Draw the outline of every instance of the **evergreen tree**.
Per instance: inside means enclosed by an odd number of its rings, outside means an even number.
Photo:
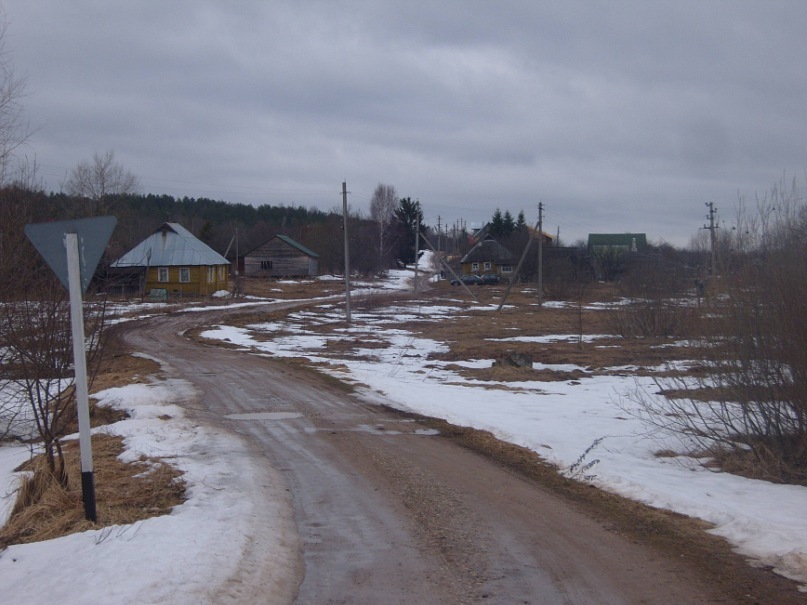
[[[515,226],[515,231],[522,231],[527,230],[528,226],[525,219],[525,215],[523,210],[521,210],[518,215],[518,217]]]
[[[516,226],[515,222],[509,210],[506,210],[503,217],[502,235],[506,237],[513,233]]]
[[[502,213],[498,207],[494,213],[491,220],[490,225],[490,234],[494,237],[501,237],[504,233],[505,229],[504,220]]]
[[[399,249],[399,257],[406,263],[414,263],[415,259],[415,247],[416,233],[425,231],[426,227],[423,221],[423,213],[419,201],[412,201],[410,197],[400,199],[395,214],[401,234],[399,241],[401,245]]]

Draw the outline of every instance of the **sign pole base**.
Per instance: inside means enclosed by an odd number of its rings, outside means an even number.
[[[85,514],[85,518],[93,523],[97,522],[96,506],[96,502],[94,484],[94,473],[91,471],[81,473],[82,483],[82,497],[84,505]]]

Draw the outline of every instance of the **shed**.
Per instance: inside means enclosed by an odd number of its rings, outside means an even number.
[[[111,265],[111,269],[129,273],[134,269],[140,269],[143,290],[148,294],[153,291],[179,295],[208,295],[228,288],[228,275],[229,261],[197,238],[189,231],[177,223],[166,222],[151,235]]]
[[[463,275],[472,274],[493,274],[508,277],[512,274],[514,257],[510,251],[489,236],[473,247],[460,261]]]
[[[244,276],[285,277],[314,276],[318,275],[318,263],[319,255],[286,235],[276,235],[244,255]]]

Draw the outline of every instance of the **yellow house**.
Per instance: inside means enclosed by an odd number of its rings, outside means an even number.
[[[179,224],[166,222],[154,233],[111,265],[115,269],[141,269],[144,293],[156,292],[171,295],[209,295],[228,288],[228,278],[229,262]]]

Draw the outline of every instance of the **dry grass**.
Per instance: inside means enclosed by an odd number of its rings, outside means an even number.
[[[415,316],[427,304],[460,306],[461,310],[452,320],[436,321],[427,311],[420,317],[403,322],[394,317],[395,327],[446,343],[450,349],[446,352],[432,354],[433,359],[445,362],[496,358],[513,354],[530,355],[535,362],[578,366],[590,373],[620,373],[623,366],[631,366],[631,374],[658,374],[658,368],[671,361],[692,358],[693,351],[685,346],[667,347],[674,341],[664,338],[624,338],[612,334],[613,315],[617,310],[606,307],[591,307],[591,303],[614,301],[616,297],[613,285],[596,283],[587,289],[585,299],[560,307],[548,305],[539,308],[533,288],[513,287],[502,311],[491,311],[490,306],[499,306],[505,291],[505,286],[472,287],[479,300],[473,300],[460,288],[441,282],[410,298],[396,294],[396,306],[408,305]],[[322,325],[307,324],[306,328],[328,338],[327,345],[316,352],[320,356],[335,358],[363,358],[363,350],[386,345],[365,335],[358,339],[345,334],[346,323],[338,321]],[[582,373],[528,369],[506,372],[502,368],[484,369],[462,368],[460,372],[466,378],[506,381],[540,380],[547,381],[578,379]],[[285,320],[287,311],[264,313],[251,311],[227,321],[233,325],[243,326],[259,323]],[[353,307],[356,312],[368,313],[387,304],[389,296],[381,293],[355,299]],[[321,296],[335,290],[331,281],[325,292],[315,290],[322,282],[291,285],[292,291],[302,296]],[[281,285],[277,282],[245,280],[245,292],[264,295]],[[548,343],[505,341],[508,337],[562,335],[565,339]],[[588,342],[577,342],[580,335],[607,335]],[[285,334],[281,332],[269,335],[252,336],[268,339]]]
[[[93,435],[93,452],[98,526],[85,519],[81,488],[81,475],[77,442],[68,442],[65,447],[69,482],[66,488],[53,479],[48,472],[42,457],[37,457],[22,469],[31,472],[22,481],[14,508],[7,523],[0,531],[0,549],[12,544],[36,542],[107,525],[127,525],[146,518],[167,513],[184,500],[184,484],[180,478],[181,473],[158,460],[145,459],[133,464],[124,464],[117,458],[123,451],[122,437],[108,435]]]
[[[92,440],[94,472],[98,525],[84,519],[78,441],[67,441],[64,446],[69,485],[63,486],[49,474],[43,455],[35,457],[20,469],[28,473],[21,481],[15,504],[8,521],[0,531],[0,551],[12,544],[35,542],[109,525],[127,525],[143,519],[168,513],[175,506],[183,502],[185,489],[180,472],[158,460],[145,458],[133,464],[124,464],[117,458],[123,451],[122,437],[95,433]],[[151,360],[123,354],[120,350],[111,349],[93,385],[97,390],[139,382],[159,372],[159,366]],[[91,419],[94,427],[115,422],[126,416],[125,412],[94,405]]]

